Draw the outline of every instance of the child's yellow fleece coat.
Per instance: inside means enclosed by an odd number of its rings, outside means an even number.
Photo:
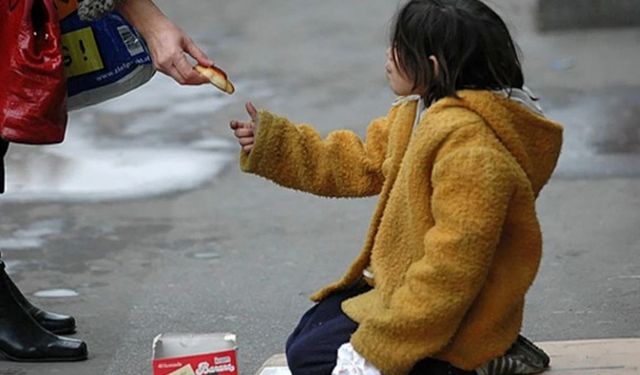
[[[555,167],[562,141],[562,128],[509,99],[488,91],[459,91],[460,98],[445,98],[431,105],[415,130],[413,126],[417,113],[417,100],[398,101],[386,117],[374,120],[368,128],[365,143],[351,131],[334,131],[325,140],[309,125],[294,125],[284,118],[262,111],[254,148],[240,157],[243,171],[258,174],[284,186],[323,196],[340,197],[358,197],[379,194],[380,198],[362,251],[341,280],[317,292],[312,298],[317,301],[355,282],[367,267],[374,273],[375,289],[343,302],[343,311],[360,325],[350,340],[356,350],[386,375],[406,375],[419,360],[428,357],[444,360],[460,368],[471,370],[504,353],[514,341],[521,327],[525,295],[537,272],[541,257],[541,233],[535,210],[535,199]]]

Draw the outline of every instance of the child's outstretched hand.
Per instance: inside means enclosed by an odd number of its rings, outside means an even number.
[[[230,127],[234,132],[234,133],[244,152],[250,152],[252,149],[254,144],[255,134],[257,134],[257,130],[259,122],[258,112],[251,102],[247,102],[245,106],[246,110],[250,117],[250,121],[246,121],[232,120],[230,123]]]

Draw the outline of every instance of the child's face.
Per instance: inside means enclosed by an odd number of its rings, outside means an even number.
[[[393,92],[399,96],[405,96],[414,94],[418,94],[418,90],[413,89],[414,84],[408,77],[406,73],[396,64],[396,49],[388,48],[386,52],[387,59],[385,65],[386,77]]]

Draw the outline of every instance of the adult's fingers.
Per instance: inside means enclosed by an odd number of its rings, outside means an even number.
[[[183,82],[179,82],[186,85],[198,85],[208,83],[209,79],[203,75],[194,70],[192,65],[188,62],[184,54],[180,53],[174,60],[174,65],[176,69],[183,78]]]
[[[185,79],[180,73],[175,66],[172,65],[168,67],[158,68],[158,70],[174,79],[174,80],[180,84],[185,84]]]
[[[185,43],[184,48],[187,53],[197,61],[199,65],[206,66],[210,66],[214,65],[214,61],[207,56],[191,39],[186,39],[184,43]]]

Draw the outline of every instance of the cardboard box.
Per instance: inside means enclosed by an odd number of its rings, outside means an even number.
[[[236,349],[236,335],[228,333],[191,334],[170,333],[158,335],[153,341],[153,375],[238,375]]]

